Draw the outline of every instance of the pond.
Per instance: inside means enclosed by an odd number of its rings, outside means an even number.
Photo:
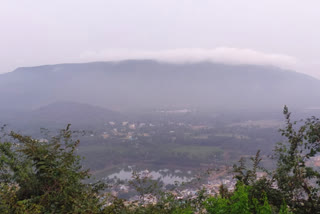
[[[150,175],[153,180],[161,180],[165,185],[170,184],[174,184],[177,182],[181,183],[183,182],[187,182],[191,180],[192,180],[192,173],[190,170],[185,172],[178,170],[161,169],[159,170],[150,170],[152,171],[144,170],[135,171],[138,173],[146,173],[147,171],[148,175]],[[132,179],[132,174],[135,170],[131,169],[133,168],[130,168],[126,169],[121,169],[121,170],[106,177],[104,178],[107,179],[119,179],[123,181],[127,181]]]

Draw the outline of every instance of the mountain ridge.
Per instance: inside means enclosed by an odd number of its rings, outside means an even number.
[[[8,101],[2,107],[22,109],[18,107],[32,109],[63,100],[74,102],[85,103],[112,109],[136,109],[177,106],[184,107],[223,109],[227,107],[234,109],[241,108],[278,108],[286,104],[304,108],[312,106],[320,106],[318,91],[320,91],[320,80],[308,75],[271,66],[251,65],[236,65],[206,62],[181,64],[175,63],[164,63],[152,60],[128,60],[120,61],[78,63],[71,63],[19,68],[12,72],[0,75],[0,99]]]

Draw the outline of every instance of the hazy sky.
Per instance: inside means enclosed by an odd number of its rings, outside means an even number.
[[[84,62],[89,61],[134,58],[154,58],[166,61],[190,61],[207,60],[238,63],[273,64],[297,70],[320,78],[320,15],[319,11],[320,1],[316,0],[303,1],[299,0],[163,0],[6,0],[0,0],[0,73],[9,72],[17,67],[68,62]]]

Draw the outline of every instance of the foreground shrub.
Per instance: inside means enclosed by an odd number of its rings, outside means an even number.
[[[46,141],[39,141],[28,136],[24,136],[14,132],[9,133],[4,142],[0,142],[0,180],[1,184],[0,188],[0,213],[96,213],[100,212],[102,205],[99,195],[99,191],[104,187],[98,183],[94,184],[86,184],[84,180],[90,178],[88,170],[84,170],[80,164],[80,158],[75,152],[80,141],[72,139],[72,131],[68,128],[61,130],[59,134]]]

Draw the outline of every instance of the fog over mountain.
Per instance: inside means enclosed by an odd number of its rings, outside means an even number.
[[[12,72],[0,75],[0,89],[1,109],[20,110],[27,110],[36,109],[55,102],[66,101],[84,103],[103,107],[115,110],[119,110],[163,108],[190,108],[219,110],[228,109],[234,110],[239,109],[281,109],[285,104],[296,108],[307,108],[320,106],[320,80],[314,78],[307,75],[270,66],[256,65],[230,65],[207,62],[189,63],[163,63],[151,60],[127,60],[118,62],[97,62],[77,64],[61,64],[19,68]]]

